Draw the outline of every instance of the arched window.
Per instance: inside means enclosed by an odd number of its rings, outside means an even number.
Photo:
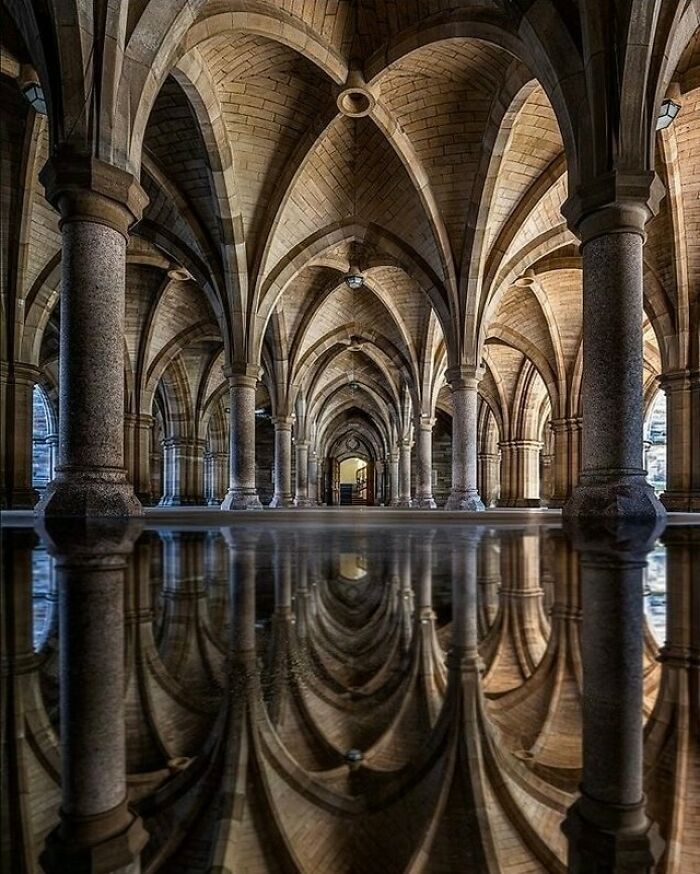
[[[33,431],[32,440],[33,444],[32,465],[32,484],[35,488],[42,489],[53,479],[57,441],[51,408],[47,397],[44,391],[38,384],[33,387]]]
[[[667,456],[666,433],[666,399],[663,391],[659,391],[656,395],[646,420],[644,430],[645,466],[648,472],[648,480],[658,494],[666,488],[666,462]]]

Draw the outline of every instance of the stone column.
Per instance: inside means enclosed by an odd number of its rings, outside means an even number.
[[[618,516],[641,519],[654,519],[666,513],[647,481],[642,458],[643,426],[643,258],[644,226],[651,212],[648,205],[625,192],[649,190],[650,178],[617,178],[600,180],[601,185],[575,193],[563,210],[582,242],[583,272],[583,303],[582,466],[580,482],[564,509],[565,517]]]
[[[230,383],[230,483],[228,492],[222,504],[222,509],[262,509],[257,493],[255,478],[255,392],[257,381],[257,374],[236,371],[227,367],[225,373]]]
[[[540,506],[540,477],[539,462],[541,445],[539,441],[519,439],[512,441],[514,467],[511,471],[511,482],[514,474],[515,484],[514,506],[521,507],[535,507]]]
[[[385,483],[384,479],[385,469],[384,461],[379,460],[375,462],[375,503],[378,505],[384,505],[385,501]]]
[[[414,504],[416,507],[432,509],[436,508],[436,503],[433,497],[432,488],[432,433],[435,420],[428,416],[422,416],[416,420],[417,446],[417,473],[416,496]]]
[[[399,489],[398,500],[396,505],[402,507],[411,507],[411,443],[410,439],[402,439],[399,444],[398,477]]]
[[[453,411],[452,446],[452,490],[444,508],[450,510],[459,510],[480,511],[485,509],[477,488],[477,388],[482,372],[472,368],[456,367],[448,370],[446,374],[447,381],[452,391]]]
[[[126,414],[124,418],[125,442],[125,465],[128,477],[140,502],[146,505],[153,503],[150,468],[152,429],[154,420],[152,416],[147,414]]]
[[[59,460],[55,476],[35,510],[38,514],[112,517],[142,515],[142,508],[126,475],[124,464],[124,332],[126,249],[130,224],[139,219],[147,198],[134,176],[91,157],[53,157],[40,173],[48,200],[61,212],[62,250],[62,282],[60,299]]]
[[[293,501],[291,486],[292,425],[294,420],[290,417],[273,417],[272,422],[274,426],[274,494],[269,506],[273,508],[292,507]]]
[[[295,507],[307,507],[311,505],[308,494],[308,463],[310,442],[305,440],[297,440],[295,445],[296,453],[296,463],[295,467],[296,483],[296,493],[294,503]]]
[[[399,500],[399,452],[393,452],[388,454],[387,459],[387,463],[389,482],[389,487],[388,504],[391,506],[398,506]]]
[[[630,874],[649,874],[654,866],[648,831],[650,824],[646,816],[643,789],[643,664],[644,629],[643,576],[647,551],[652,547],[663,525],[651,523],[636,527],[609,524],[584,528],[570,521],[567,531],[580,555],[582,617],[581,652],[583,671],[583,765],[580,797],[569,810],[562,827],[569,841],[568,871],[574,874],[609,874],[615,872]]]
[[[499,456],[497,453],[479,452],[477,458],[478,486],[478,491],[486,508],[495,504],[495,497],[497,492],[499,480]]]
[[[318,457],[316,451],[312,449],[309,454],[308,471],[308,488],[309,504],[314,507],[319,503],[318,494]]]
[[[140,820],[129,807],[127,798],[124,696],[124,599],[126,565],[141,526],[125,521],[79,523],[47,520],[41,532],[56,560],[59,597],[61,768],[61,823],[48,837],[40,862],[46,872],[120,871],[133,872],[140,870],[138,855],[148,839]]]
[[[667,402],[667,484],[660,500],[669,511],[700,511],[700,441],[698,437],[700,430],[700,370],[684,370],[663,375],[660,380]]]
[[[222,502],[226,493],[228,478],[227,464],[228,460],[228,455],[224,452],[212,452],[210,457],[211,473],[211,494],[209,500],[209,504],[213,506],[219,506]]]
[[[161,506],[180,506],[204,504],[203,481],[204,455],[204,441],[178,437],[170,437],[163,440],[166,472],[166,487],[160,503]]]
[[[498,445],[500,450],[500,493],[498,501],[498,507],[504,507],[515,506],[516,492],[516,471],[515,448],[512,441],[500,441]]]
[[[551,507],[562,507],[571,496],[579,481],[581,419],[577,417],[552,419],[550,423],[554,438],[553,477],[553,492],[548,504]]]
[[[33,389],[39,378],[39,369],[19,362],[1,362],[0,367],[0,409],[2,413],[2,424],[0,428],[0,455],[2,459],[0,470],[2,476],[1,503],[2,508],[33,508],[39,499],[39,494],[32,484],[33,452]]]

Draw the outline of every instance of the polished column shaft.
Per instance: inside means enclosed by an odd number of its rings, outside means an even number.
[[[230,454],[229,489],[222,505],[222,509],[260,509],[261,505],[256,488],[255,451],[255,391],[258,377],[228,368],[225,372],[229,380],[230,392]]]
[[[417,475],[415,507],[430,509],[436,507],[432,489],[432,435],[434,423],[434,419],[422,415],[416,423],[417,447]]]
[[[452,391],[453,410],[452,455],[452,490],[445,509],[479,511],[484,510],[484,505],[478,492],[477,475],[477,408],[478,402],[477,389],[480,372],[473,369],[461,368],[452,368],[445,374]]]
[[[308,494],[308,481],[309,451],[310,443],[305,440],[296,440],[296,467],[295,471],[296,479],[296,493],[294,503],[295,507],[306,507],[310,506],[310,502]]]
[[[292,417],[276,417],[272,419],[275,431],[274,436],[274,494],[269,507],[276,508],[290,507],[293,503],[291,488],[292,429],[293,421]]]

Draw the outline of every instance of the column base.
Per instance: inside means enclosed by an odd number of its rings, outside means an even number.
[[[650,823],[645,817],[641,806],[627,809],[611,805],[594,804],[597,809],[596,823],[586,817],[587,800],[581,797],[569,809],[561,827],[568,840],[569,847],[567,871],[571,874],[651,874],[655,866],[655,861],[650,834]]]
[[[624,518],[651,521],[666,517],[666,510],[655,494],[653,489],[642,476],[630,476],[613,482],[589,484],[582,482],[575,490],[563,509],[564,518],[598,517],[615,518]]]
[[[294,498],[294,507],[299,508],[309,508],[315,505],[310,499],[306,498]]]
[[[224,498],[218,497],[213,497],[212,499],[211,497],[207,503],[207,506],[216,506],[220,507],[222,503],[223,499]]]
[[[530,499],[524,498],[516,498],[512,503],[512,507],[523,508],[538,508],[542,506],[541,500],[537,498]]]
[[[195,506],[200,506],[205,503],[203,499],[199,500],[191,498],[173,497],[163,498],[159,503],[159,506],[164,507]]]
[[[255,489],[229,489],[221,505],[221,510],[237,510],[262,509],[262,505]]]
[[[567,502],[570,498],[570,496],[563,497],[559,496],[553,496],[547,501],[546,506],[551,509],[560,509],[564,507]]]
[[[477,491],[475,490],[467,490],[459,491],[453,490],[447,500],[445,505],[445,509],[451,511],[463,511],[478,512],[485,511],[485,507]]]
[[[660,495],[660,501],[668,512],[700,512],[700,492],[681,492],[665,491]]]
[[[282,509],[294,507],[294,501],[291,494],[279,496],[275,495],[269,503],[268,507],[273,509],[277,508]]]
[[[412,503],[411,499],[398,499],[396,504],[392,505],[401,508],[411,508],[413,504]]]
[[[44,516],[109,517],[137,517],[143,515],[143,508],[135,494],[132,485],[126,480],[126,470],[111,468],[75,469],[63,468],[57,471],[56,478],[50,482],[35,509],[35,515]]]
[[[437,509],[437,504],[432,496],[423,496],[425,497],[416,498],[412,505],[416,508],[423,509]]]
[[[63,874],[69,870],[72,874],[99,874],[106,871],[122,874],[137,874],[141,871],[140,854],[149,837],[140,818],[129,811],[124,803],[119,813],[128,817],[122,830],[103,836],[106,816],[94,817],[78,823],[65,820],[47,836],[45,848],[40,857],[42,868],[48,874]]]

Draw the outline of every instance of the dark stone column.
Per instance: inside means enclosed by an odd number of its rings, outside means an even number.
[[[478,491],[477,476],[477,400],[477,386],[482,373],[472,368],[452,368],[447,371],[446,378],[452,390],[453,408],[452,453],[452,490],[445,507],[449,510],[481,511],[485,509]]]
[[[436,508],[436,503],[433,497],[432,486],[432,440],[433,428],[435,420],[427,416],[421,416],[416,422],[417,448],[417,476],[415,506],[419,508],[432,509]]]
[[[274,427],[274,495],[269,507],[274,508],[284,508],[293,506],[291,484],[292,425],[294,420],[290,417],[276,417],[272,419]]]
[[[127,479],[124,464],[124,331],[126,252],[129,226],[139,218],[147,197],[132,175],[95,159],[82,157],[52,158],[40,174],[49,200],[61,212],[62,248],[61,322],[60,341],[59,460],[55,476],[35,510],[43,515],[116,517],[142,515],[142,507]]]
[[[222,509],[261,509],[262,506],[257,493],[255,475],[255,394],[258,376],[237,372],[229,368],[226,372],[230,387],[230,484],[228,492],[222,504]]]
[[[648,550],[652,548],[662,526],[654,525],[615,527],[612,522],[607,529],[600,526],[584,528],[570,524],[567,530],[580,554],[582,617],[581,653],[583,666],[583,766],[580,797],[569,810],[562,827],[569,841],[569,872],[577,874],[650,874],[654,865],[643,791],[643,651],[644,632],[643,575]]]
[[[645,188],[649,197],[650,179],[630,180],[611,179],[577,194],[566,203],[564,211],[582,242],[583,272],[583,309],[582,468],[579,485],[563,509],[566,517],[606,516],[653,520],[666,514],[647,481],[643,463],[643,257],[644,226],[652,210],[638,192]]]
[[[312,505],[308,495],[308,463],[310,442],[305,440],[296,440],[296,465],[295,469],[296,477],[296,493],[294,503],[295,507],[307,507]]]
[[[139,855],[148,838],[143,826],[128,804],[126,784],[126,752],[124,706],[124,595],[126,564],[141,526],[126,521],[73,523],[46,520],[40,531],[56,561],[59,597],[61,768],[62,807],[60,824],[49,836],[40,861],[47,872],[138,872]]]

